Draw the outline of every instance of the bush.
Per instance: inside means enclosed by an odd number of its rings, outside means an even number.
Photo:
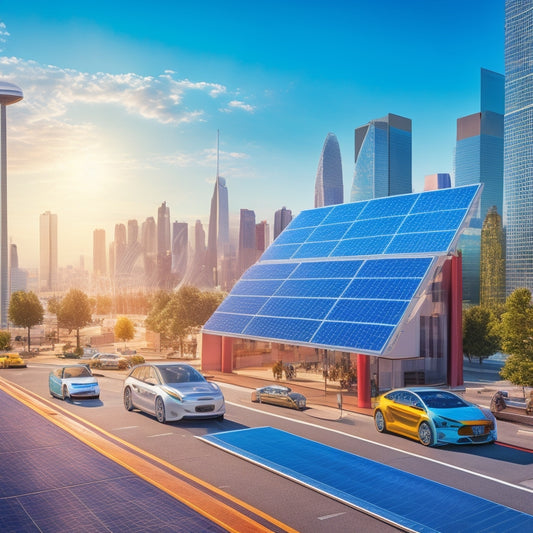
[[[145,363],[145,359],[143,356],[139,355],[134,355],[132,356],[127,358],[130,367]]]

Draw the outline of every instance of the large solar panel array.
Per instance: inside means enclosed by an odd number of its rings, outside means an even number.
[[[249,268],[202,329],[207,333],[336,349],[361,353],[382,354],[426,279],[434,274],[438,257],[449,253],[457,241],[460,231],[468,221],[472,207],[480,191],[480,185],[377,199],[308,210],[297,216],[264,253],[258,263]]]

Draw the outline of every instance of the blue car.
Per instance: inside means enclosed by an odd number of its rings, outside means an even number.
[[[100,388],[97,379],[93,376],[89,367],[85,365],[79,364],[77,365],[69,365],[58,368],[49,374],[49,391],[52,396],[65,400],[70,398],[75,399],[91,398],[98,399],[100,395]]]

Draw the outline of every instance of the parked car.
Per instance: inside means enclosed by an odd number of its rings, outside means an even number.
[[[18,353],[6,353],[4,354],[0,354],[0,368],[16,368],[14,367],[22,368],[27,367],[26,363]]]
[[[118,369],[121,361],[124,361],[124,364],[127,365],[127,358],[126,358],[119,354],[111,353],[96,353],[90,358],[90,362],[91,366],[93,366],[104,369],[106,368],[111,369]]]
[[[175,421],[187,418],[223,418],[225,413],[225,403],[223,395],[217,384],[207,381],[203,375],[190,365],[182,363],[158,363],[136,365],[130,372],[124,382],[123,391],[124,406],[129,412],[135,408],[156,417],[159,422]]]
[[[100,395],[100,388],[96,377],[93,376],[89,366],[83,364],[69,365],[58,368],[49,373],[49,391],[52,396],[65,400],[70,398],[74,399],[93,398],[98,399]]]
[[[496,421],[489,409],[482,408],[465,400],[458,395],[442,389],[418,387],[412,387],[393,390],[381,396],[374,411],[374,420],[377,431],[394,433],[420,441],[424,446],[435,446],[449,444],[468,444],[491,443],[497,439]]]
[[[272,385],[259,388],[252,392],[251,398],[252,402],[267,403],[295,409],[304,409],[306,406],[306,399],[304,395],[293,391],[288,387],[280,385]]]

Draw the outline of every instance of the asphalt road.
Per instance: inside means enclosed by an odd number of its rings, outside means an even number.
[[[251,427],[272,426],[391,466],[468,492],[530,514],[533,491],[533,454],[499,445],[437,448],[425,448],[416,442],[393,435],[382,435],[375,432],[372,419],[366,416],[345,412],[339,420],[339,410],[311,406],[307,411],[297,412],[273,406],[253,404],[250,400],[250,390],[231,385],[222,385],[227,403],[226,420],[185,421],[162,425],[150,417],[137,412],[127,412],[122,405],[122,375],[107,374],[99,379],[102,390],[100,401],[66,402],[54,400],[57,406],[85,419],[124,440],[202,479],[301,531],[391,531],[395,529],[345,505],[205,444],[195,437],[209,433]],[[47,376],[51,366],[30,363],[28,368],[0,370],[0,375],[48,399]]]

